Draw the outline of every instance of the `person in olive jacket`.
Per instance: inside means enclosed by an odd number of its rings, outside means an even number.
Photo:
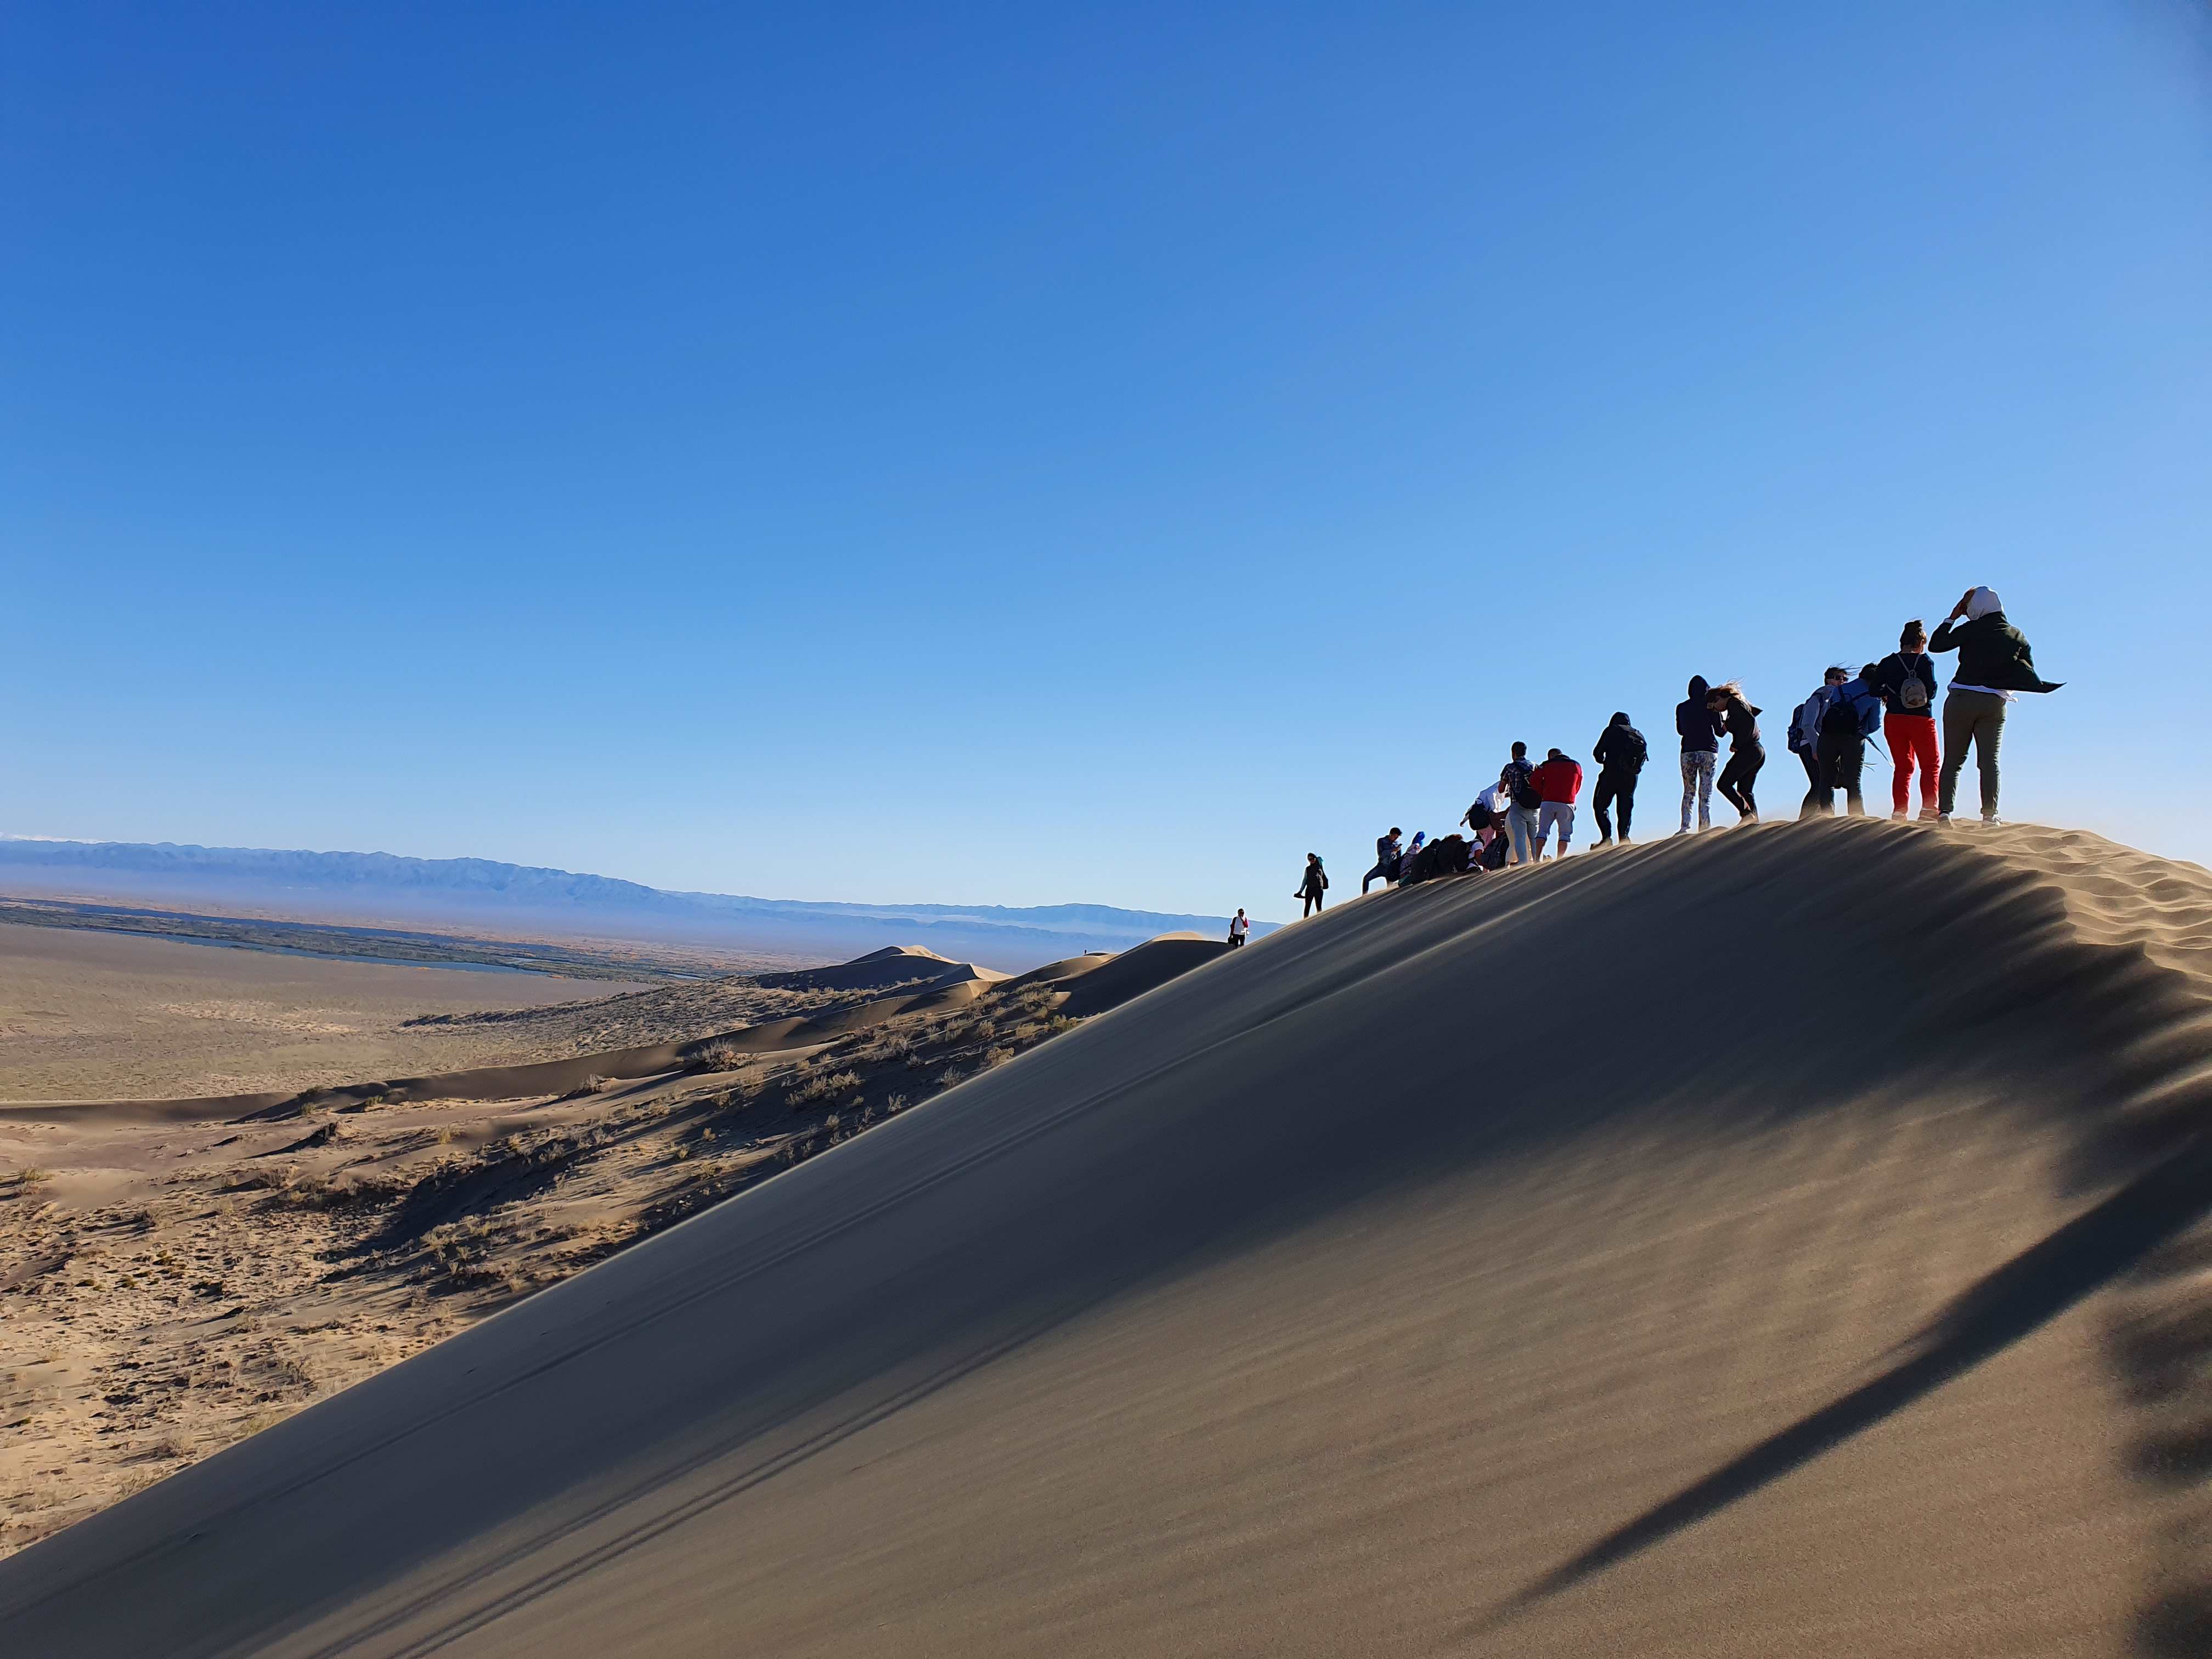
[[[2028,641],[2006,617],[1998,594],[1984,585],[1968,589],[1929,643],[1931,652],[1959,651],[1959,661],[1942,708],[1942,757],[1938,793],[1938,822],[1949,823],[1954,805],[1958,780],[1970,743],[1975,751],[1979,776],[1983,821],[1998,823],[1998,748],[2008,708],[2018,692],[2045,693],[2057,690],[2063,683],[2045,682],[2036,672]]]

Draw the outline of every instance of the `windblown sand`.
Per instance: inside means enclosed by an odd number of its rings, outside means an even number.
[[[2081,836],[2027,828],[1956,834],[1863,821],[1735,831],[1351,902],[1171,981],[1,1564],[0,1623],[23,1655],[2179,1655],[2212,1651],[2212,1009],[2203,970],[2212,878]]]

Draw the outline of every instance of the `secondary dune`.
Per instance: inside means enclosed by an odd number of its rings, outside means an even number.
[[[21,1655],[1190,1654],[2074,1654],[2207,1650],[2208,1297],[2212,1018],[2188,934],[2212,908],[2212,877],[2053,831],[1953,835],[1865,821],[1762,828],[1422,886],[1331,912],[1206,964],[0,1565],[0,1626]]]

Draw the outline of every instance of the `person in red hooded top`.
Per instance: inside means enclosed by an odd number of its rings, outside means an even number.
[[[1534,779],[1540,801],[1537,830],[1534,842],[1532,859],[1541,860],[1547,837],[1555,825],[1558,830],[1558,857],[1567,854],[1573,833],[1575,806],[1584,775],[1579,763],[1555,747],[1549,750],[1547,759],[1534,769]]]

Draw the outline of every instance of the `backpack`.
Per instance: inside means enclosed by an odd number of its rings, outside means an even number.
[[[1907,668],[1900,683],[1898,692],[1898,702],[1902,710],[1910,713],[1917,713],[1926,709],[1929,701],[1929,684],[1914,671]]]
[[[1533,770],[1523,763],[1509,769],[1509,789],[1514,805],[1526,811],[1536,811],[1542,804],[1540,793],[1534,782]]]
[[[1821,714],[1818,730],[1820,736],[1832,736],[1856,740],[1862,737],[1861,719],[1856,700],[1838,695],[1831,699]]]
[[[1648,760],[1648,746],[1641,732],[1630,726],[1612,726],[1604,734],[1607,754],[1601,769],[1616,773],[1639,773]]]
[[[1497,816],[1479,801],[1471,805],[1462,820],[1471,830],[1478,832],[1486,828],[1494,827],[1498,822]]]

